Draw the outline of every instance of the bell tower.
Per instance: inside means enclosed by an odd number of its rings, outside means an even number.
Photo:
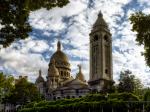
[[[90,78],[88,82],[90,86],[90,87],[93,91],[97,91],[99,92],[107,88],[109,88],[113,81],[112,66],[112,40],[110,31],[107,24],[103,18],[103,13],[102,15],[101,10],[98,15],[98,17],[95,23],[94,24],[90,34],[89,33],[90,39],[90,74],[89,78]]]

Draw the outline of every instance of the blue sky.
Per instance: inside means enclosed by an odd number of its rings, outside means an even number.
[[[150,79],[150,69],[146,65],[143,56],[140,55],[143,50],[143,46],[138,46],[135,40],[135,36],[136,34],[131,31],[131,26],[130,22],[128,18],[130,14],[136,11],[141,10],[149,15],[150,9],[150,4],[149,0],[70,0],[69,4],[62,8],[55,8],[51,10],[41,9],[30,13],[29,21],[33,29],[28,39],[19,41],[14,43],[8,48],[0,50],[0,70],[9,74],[13,74],[16,78],[20,75],[27,75],[30,81],[34,82],[38,74],[38,70],[41,69],[44,77],[47,75],[48,64],[51,56],[56,50],[56,44],[58,39],[62,41],[63,47],[63,51],[69,56],[72,71],[72,75],[75,76],[78,71],[77,64],[82,64],[83,72],[87,81],[89,76],[89,34],[91,30],[92,26],[97,18],[97,15],[100,10],[102,11],[104,19],[108,23],[110,30],[112,34],[113,46],[113,70],[114,80],[117,81],[119,76],[120,71],[124,70],[129,69],[141,80],[144,85],[149,86],[150,81],[146,79]]]

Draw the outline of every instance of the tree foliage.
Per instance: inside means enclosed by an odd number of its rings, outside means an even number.
[[[139,91],[142,90],[143,85],[142,85],[140,80],[133,75],[132,76],[132,72],[128,70],[127,70],[123,72],[121,70],[120,77],[118,87],[118,91],[121,92],[127,92],[136,93],[134,94],[139,95]]]
[[[109,94],[106,98],[106,95],[102,94],[90,94],[84,97],[80,98],[69,99],[65,99],[54,101],[43,101],[36,103],[33,102],[28,104],[18,112],[36,112],[34,111],[43,112],[52,112],[50,111],[59,112],[94,112],[98,112],[96,111],[103,112],[108,112],[112,111],[112,107],[114,110],[114,112],[127,112],[127,106],[128,106],[126,101],[139,101],[138,97],[130,93],[119,93],[115,94]],[[132,111],[138,108],[140,109],[141,108],[139,104],[134,103],[134,105],[132,105]]]
[[[20,39],[24,39],[28,37],[28,33],[32,31],[32,29],[30,25],[28,20],[29,14],[32,11],[34,11],[41,8],[45,8],[50,9],[54,7],[62,7],[68,3],[70,1],[68,0],[35,0],[37,1],[31,0],[0,0],[0,25],[2,25],[2,28],[0,28],[0,46],[1,44],[4,48],[5,47],[9,46],[12,42]]]
[[[144,91],[146,91],[144,95],[144,99],[143,97],[144,101],[150,101],[150,89],[149,88]]]
[[[2,73],[0,73],[0,102],[7,96],[11,94],[11,92],[14,88],[14,77],[10,75],[5,75]]]
[[[11,92],[11,96],[10,94],[6,99],[5,98],[6,102],[14,103],[14,104],[16,103],[23,104],[27,103],[31,101],[38,101],[42,99],[42,97],[39,93],[35,85],[35,84],[28,82],[28,81],[25,77],[21,77],[23,78],[20,78],[15,81],[15,89]]]
[[[136,32],[137,33],[136,37],[136,41],[137,41],[139,45],[144,45],[144,52],[142,53],[144,56],[147,64],[150,68],[150,14],[148,15],[145,14],[141,12],[137,12],[133,14],[132,14],[129,19],[130,19],[132,26],[132,31]]]

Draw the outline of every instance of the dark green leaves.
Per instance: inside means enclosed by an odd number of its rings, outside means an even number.
[[[144,45],[144,52],[141,54],[144,55],[145,59],[146,62],[149,67],[150,67],[150,14],[148,15],[145,14],[141,12],[137,12],[133,14],[132,14],[129,19],[130,19],[132,26],[132,31],[136,32],[137,33],[136,37],[136,41],[137,41],[139,45]]]
[[[68,3],[70,1],[66,0],[31,0],[0,0],[0,24],[4,26],[0,29],[0,45],[4,46],[2,47],[6,47],[8,46],[13,42],[20,39],[24,39],[28,37],[28,33],[32,31],[32,29],[28,21],[28,19],[30,11],[33,11],[41,8],[45,8],[50,9],[54,7],[62,7]]]
[[[132,72],[128,70],[124,71],[123,70],[120,74],[119,82],[118,87],[118,92],[125,92],[136,93],[134,94],[139,95],[140,93],[141,88],[142,90],[143,85],[142,85],[140,80],[133,75],[132,76]]]

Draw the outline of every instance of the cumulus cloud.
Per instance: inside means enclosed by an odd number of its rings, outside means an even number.
[[[135,73],[137,77],[139,77],[145,85],[149,85],[145,78],[148,78],[149,68],[145,64],[144,57],[140,55],[144,48],[136,44],[135,39],[135,33],[131,32],[131,27],[130,23],[128,19],[131,13],[140,8],[136,8],[139,6],[146,14],[149,10],[148,6],[149,2],[148,0],[139,0],[137,1],[138,6],[134,6],[134,2],[131,0],[71,0],[69,4],[65,7],[61,8],[56,7],[51,10],[41,9],[30,13],[29,20],[30,24],[32,25],[33,31],[28,39],[18,42],[20,43],[15,43],[10,47],[6,49],[2,49],[0,52],[0,67],[3,71],[7,71],[14,74],[28,74],[30,80],[34,81],[37,76],[38,69],[42,69],[44,75],[48,74],[47,73],[48,63],[51,55],[56,51],[56,44],[59,36],[61,36],[60,39],[63,45],[63,51],[69,56],[73,77],[78,71],[77,64],[82,64],[83,72],[85,75],[87,81],[89,77],[89,34],[92,28],[93,24],[97,18],[97,15],[100,9],[103,13],[103,16],[109,26],[110,30],[112,34],[113,44],[113,62],[114,80],[117,81],[120,71],[124,70],[129,69]],[[146,7],[142,5],[148,3]],[[33,35],[37,33],[39,35]],[[130,6],[127,5],[130,4]]]
[[[48,45],[42,41],[34,41],[30,39],[29,39],[27,40],[26,40],[20,45],[16,43],[11,45],[9,48],[3,49],[0,52],[0,56],[1,62],[0,60],[1,65],[0,66],[6,73],[10,74],[14,74],[16,76],[22,75],[26,75],[29,76],[29,79],[33,78],[35,74],[37,77],[38,73],[37,75],[39,69],[43,69],[44,70],[44,74],[46,74],[46,69],[48,64],[45,60],[41,53],[42,52],[48,48]],[[32,50],[32,53],[28,52],[31,50]],[[42,47],[41,45],[42,43]]]

